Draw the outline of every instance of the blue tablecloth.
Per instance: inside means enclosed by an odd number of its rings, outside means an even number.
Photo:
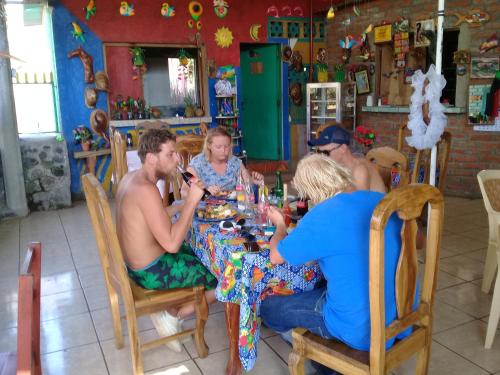
[[[260,326],[259,311],[261,301],[266,297],[273,294],[284,295],[298,293],[305,291],[312,290],[317,282],[323,278],[318,264],[314,263],[297,267],[288,264],[274,265],[270,262],[268,246],[264,243],[264,250],[254,253],[246,252],[243,244],[237,244],[228,240],[238,238],[238,232],[232,233],[221,233],[218,222],[212,223],[201,222],[195,218],[191,235],[191,245],[195,253],[206,267],[218,278],[218,285],[216,291],[216,297],[219,301],[240,304],[239,343],[239,355],[243,368],[247,371],[252,370],[257,358],[257,346],[260,335]],[[256,235],[259,240],[268,240],[262,235]]]

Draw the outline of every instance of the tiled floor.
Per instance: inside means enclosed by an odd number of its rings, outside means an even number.
[[[130,355],[128,346],[121,350],[115,349],[110,315],[94,237],[84,202],[77,202],[73,208],[49,212],[37,212],[22,220],[14,219],[0,222],[0,351],[16,350],[17,276],[20,260],[24,255],[26,244],[33,239],[43,242],[42,317],[42,346],[44,374],[131,374]],[[486,214],[481,200],[447,198],[437,297],[435,307],[434,330],[430,374],[500,374],[500,333],[497,333],[493,348],[489,351],[483,348],[491,297],[482,293],[480,289],[488,230]],[[206,359],[198,359],[193,343],[185,344],[182,353],[174,353],[163,347],[144,354],[144,366],[149,373],[170,375],[187,374],[222,374],[228,355],[228,346],[221,303],[211,306],[211,312],[206,329],[206,338],[211,353]],[[252,374],[288,374],[286,363],[290,348],[273,332],[263,328],[263,340],[259,349],[259,358]],[[145,338],[156,334],[148,317],[141,321],[141,333]],[[395,374],[412,374],[414,361],[410,361]]]

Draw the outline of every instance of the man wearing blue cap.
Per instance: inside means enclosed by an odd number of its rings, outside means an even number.
[[[324,154],[345,167],[350,170],[353,177],[355,188],[358,190],[367,190],[385,193],[387,192],[385,185],[375,165],[362,156],[354,156],[350,148],[351,138],[351,134],[341,127],[336,125],[332,125],[323,130],[316,139],[312,139],[308,142],[309,146],[314,147],[317,153]]]

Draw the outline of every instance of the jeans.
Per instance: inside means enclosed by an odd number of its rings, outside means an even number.
[[[302,327],[317,335],[327,339],[335,339],[328,331],[323,318],[323,308],[326,301],[326,287],[322,287],[317,289],[307,292],[286,296],[272,296],[267,298],[262,302],[260,310],[262,320],[266,326],[278,332],[285,341],[292,345],[291,329],[298,327]],[[316,374],[334,375],[338,373],[318,363],[312,362],[313,367],[317,370]]]
[[[272,296],[265,299],[262,303],[260,310],[262,320],[266,326],[281,334],[284,339],[291,343],[291,336],[286,333],[295,327],[302,327],[321,337],[328,339],[334,338],[328,331],[323,319],[323,307],[326,302],[326,287],[322,287],[311,291],[287,296]]]

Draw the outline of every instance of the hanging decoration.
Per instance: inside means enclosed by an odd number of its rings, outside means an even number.
[[[290,17],[292,14],[292,10],[290,6],[288,5],[286,5],[282,7],[281,12],[281,16],[284,17]]]
[[[318,82],[328,82],[328,72],[327,57],[327,53],[325,48],[319,48],[316,57],[316,66],[317,76]]]
[[[302,104],[303,98],[301,86],[301,84],[297,82],[295,82],[290,84],[289,91],[289,95],[292,100],[292,101],[295,106],[299,106]]]
[[[359,17],[361,15],[361,11],[360,10],[357,6],[358,5],[354,4],[352,10],[353,8],[353,12],[355,16]]]
[[[335,12],[332,4],[327,13],[327,17],[326,17],[328,20],[332,20],[335,16]]]
[[[351,56],[352,50],[352,48],[358,45],[358,43],[354,38],[352,35],[347,35],[344,40],[340,40],[339,43],[341,47],[343,50],[342,60],[344,64],[348,64]]]
[[[294,70],[295,72],[299,73],[304,71],[303,60],[301,53],[298,51],[293,51],[293,52],[290,58],[290,70]]]
[[[95,1],[93,0],[89,0],[84,10],[86,13],[86,20],[89,21],[91,17],[91,16],[95,15],[96,10]]]
[[[301,7],[299,6],[295,6],[293,9],[294,16],[297,17],[303,17],[303,11]]]
[[[480,47],[479,48],[480,54],[482,54],[494,48],[498,47],[498,38],[496,33],[494,34],[492,34],[485,42],[481,43]]]
[[[453,61],[456,66],[457,75],[458,75],[462,76],[466,74],[467,70],[467,66],[470,64],[471,58],[470,52],[469,52],[465,50],[458,50],[454,52],[453,57]]]
[[[84,91],[84,98],[85,104],[87,107],[88,108],[95,108],[96,103],[97,99],[97,93],[94,87],[86,87]]]
[[[70,59],[74,57],[79,57],[84,67],[84,71],[85,81],[87,83],[93,83],[95,79],[93,71],[93,59],[91,55],[89,55],[80,45],[80,47],[72,51],[68,54],[68,58]]]
[[[200,20],[196,22],[196,27],[198,31],[201,30],[202,26],[202,24],[201,20]]]
[[[359,43],[360,49],[360,54],[359,58],[364,61],[373,60],[374,57],[372,52],[371,51],[369,42],[368,35],[373,29],[373,25],[371,23],[364,31],[361,36],[358,43]]]
[[[227,48],[232,44],[233,40],[233,35],[231,30],[226,27],[223,27],[216,30],[215,35],[215,41],[218,46],[222,48]]]
[[[121,1],[119,11],[121,16],[134,16],[135,14],[134,5],[132,4],[129,5],[127,1]]]
[[[147,67],[145,61],[145,49],[138,47],[134,47],[129,49],[130,52],[132,57],[133,73],[133,79],[136,80],[147,71]]]
[[[270,5],[272,6],[268,7],[267,12],[266,12],[268,16],[272,17],[279,18],[279,13],[278,8],[274,5]]]
[[[189,62],[189,55],[184,49],[180,49],[177,57],[178,57],[180,65],[185,66],[187,66]]]
[[[192,29],[194,26],[194,21],[191,19],[190,18],[187,22],[188,27]]]
[[[260,24],[252,24],[249,29],[250,37],[255,41],[259,41],[260,39],[258,33],[259,35],[259,29],[263,26]]]
[[[464,22],[468,23],[470,27],[477,27],[481,26],[481,24],[490,20],[489,14],[479,9],[471,9],[468,14],[464,15],[456,12],[451,14],[459,19],[455,22],[454,27],[456,27],[460,25]]]
[[[406,138],[408,144],[413,147],[419,150],[428,149],[432,148],[439,140],[447,124],[447,118],[444,112],[444,107],[440,102],[442,91],[446,84],[444,77],[436,72],[434,65],[431,65],[427,73],[423,74],[421,70],[416,71],[412,77],[412,85],[414,92],[411,97],[410,112],[408,126],[412,133],[412,136]],[[423,107],[427,102],[429,106],[429,116],[430,120],[428,126],[424,120]]]
[[[202,14],[203,12],[203,8],[202,4],[198,1],[191,1],[188,6],[188,9],[191,16],[196,22]]]
[[[229,5],[226,0],[215,0],[213,1],[214,11],[217,16],[218,17],[222,19],[223,18],[227,15],[228,11]]]
[[[73,26],[72,34],[75,39],[83,43],[86,41],[84,34],[84,32],[78,24],[77,22],[71,22],[72,28]]]
[[[394,23],[394,52],[395,64],[397,68],[404,68],[406,65],[406,55],[410,52],[409,41],[409,20],[401,18]]]
[[[175,8],[167,3],[166,2],[161,4],[161,15],[166,18],[169,18],[175,16]]]

